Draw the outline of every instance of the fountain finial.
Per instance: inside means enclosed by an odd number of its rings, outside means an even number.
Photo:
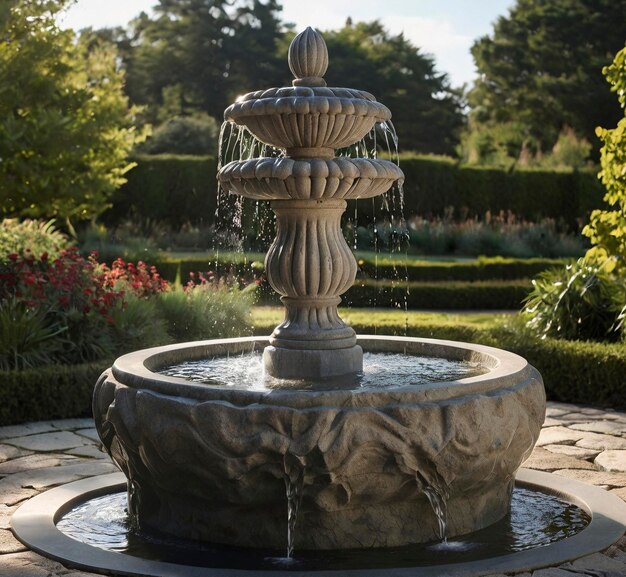
[[[288,54],[288,60],[290,69],[295,77],[293,84],[295,86],[326,86],[326,81],[322,78],[326,72],[328,65],[328,52],[326,44],[320,33],[308,26],[306,29],[295,37],[291,43]]]

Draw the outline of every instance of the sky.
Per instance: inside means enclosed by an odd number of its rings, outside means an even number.
[[[434,56],[437,70],[448,74],[453,85],[458,86],[472,81],[475,76],[475,70],[470,52],[473,41],[479,37],[491,33],[498,16],[507,15],[516,0],[282,0],[282,21],[296,24],[296,31],[312,26],[322,31],[341,28],[349,16],[355,22],[379,19],[392,34],[403,32],[410,41],[423,52]],[[142,11],[149,11],[157,0],[78,0],[63,18],[62,25],[76,29],[87,27],[97,28],[124,25]],[[332,66],[332,53],[329,60]]]

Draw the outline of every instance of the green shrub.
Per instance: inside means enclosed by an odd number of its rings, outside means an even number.
[[[524,312],[528,317],[527,326],[540,336],[577,340],[617,340],[620,335],[618,318],[626,302],[626,283],[624,279],[608,272],[596,264],[580,259],[575,263],[562,268],[551,269],[542,273],[532,282],[533,290],[525,301]]]
[[[160,293],[156,298],[149,299],[136,297],[127,299],[125,307],[117,307],[112,313],[113,322],[110,328],[112,340],[115,346],[115,355],[121,355],[139,349],[168,344],[174,342],[168,331],[168,325],[165,319],[160,316],[157,302],[170,293]]]
[[[51,363],[62,353],[66,338],[66,328],[51,323],[45,310],[29,308],[14,298],[0,300],[0,370],[22,369]]]
[[[61,251],[70,246],[70,241],[63,233],[56,229],[54,220],[47,221],[27,220],[20,221],[16,219],[3,219],[0,228],[0,262],[6,261],[8,254],[17,254],[24,257],[27,253],[38,259],[46,252],[51,259],[58,257]]]
[[[623,344],[568,340],[538,337],[525,327],[523,317],[519,316],[491,331],[479,340],[483,343],[510,350],[520,355],[539,370],[543,378],[548,398],[556,401],[588,404],[618,408],[626,408],[626,384],[623,377],[626,372],[626,351]]]
[[[391,281],[368,281],[359,281],[342,297],[346,306],[361,307],[379,307],[402,308],[406,307],[410,310],[430,309],[441,310],[477,310],[481,309],[490,310],[518,310],[530,289],[529,281],[427,282],[402,283]]]
[[[86,417],[91,415],[91,402],[94,386],[99,376],[112,362],[108,360],[97,363],[74,365],[53,365],[30,369],[0,372],[0,426],[25,422],[76,417]]]
[[[218,283],[204,283],[190,286],[184,291],[174,291],[162,294],[156,303],[158,313],[165,321],[169,335],[176,342],[208,339],[213,338],[225,338],[250,334],[250,309],[254,295],[252,286],[243,290]]]
[[[220,128],[216,120],[207,115],[199,115],[190,117],[176,117],[170,118],[154,130],[152,134],[145,142],[140,144],[137,149],[140,153],[156,155],[161,154],[206,155],[217,155],[217,145]]]
[[[128,219],[129,215],[136,220],[148,220],[154,222],[164,222],[177,229],[187,223],[198,224],[203,223],[214,224],[215,214],[217,206],[216,183],[217,164],[215,158],[205,156],[156,155],[152,156],[139,156],[134,159],[138,165],[126,174],[127,183],[117,190],[112,199],[112,207],[102,216],[103,222],[111,226]]]

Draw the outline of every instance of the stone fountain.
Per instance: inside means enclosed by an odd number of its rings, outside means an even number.
[[[341,233],[340,222],[347,200],[381,195],[404,176],[398,167],[387,160],[335,157],[335,151],[359,141],[378,123],[390,120],[390,111],[370,94],[354,89],[327,87],[323,78],[329,60],[322,36],[310,28],[295,38],[289,50],[289,65],[295,77],[293,86],[249,93],[225,110],[226,119],[246,127],[258,140],[286,151],[283,157],[234,161],[221,169],[218,180],[228,192],[270,202],[277,219],[277,234],[265,260],[268,279],[285,304],[285,319],[268,338],[247,338],[188,343],[141,351],[122,357],[100,377],[94,392],[94,419],[103,444],[128,480],[128,510],[138,526],[202,541],[285,550],[288,531],[296,548],[317,549],[389,547],[467,533],[496,522],[507,513],[516,470],[533,448],[544,418],[545,398],[541,375],[518,355],[488,347],[447,341],[389,337],[360,337],[338,317],[337,306],[354,281],[357,265]],[[484,369],[479,376],[416,385],[405,380],[384,388],[328,387],[336,379],[355,380],[363,366],[363,351],[394,354],[389,369],[413,355],[475,362]],[[262,350],[266,373],[275,378],[320,382],[304,391],[290,384],[262,390],[200,384],[159,373],[160,368],[187,360],[239,355]]]

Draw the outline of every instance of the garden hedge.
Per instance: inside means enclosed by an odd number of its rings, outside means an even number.
[[[175,155],[145,155],[132,159],[137,165],[126,174],[127,182],[118,189],[111,200],[113,206],[100,217],[106,225],[113,225],[130,218],[139,218],[157,222],[164,222],[177,229],[186,223],[199,224],[210,224],[214,222],[217,205],[216,190],[217,161],[214,157]]]
[[[343,306],[366,308],[374,307],[385,308],[402,308],[406,307],[410,310],[520,310],[523,301],[532,288],[529,280],[513,281],[445,282],[413,282],[407,283],[390,281],[359,280],[342,297]],[[278,297],[268,286],[262,286],[257,292],[257,304],[268,305],[280,305]]]
[[[53,365],[42,368],[0,372],[0,426],[32,421],[91,416],[91,401],[93,388],[99,376],[111,364],[110,360],[96,363],[76,365]]]
[[[576,230],[594,208],[602,206],[603,188],[594,171],[568,171],[525,169],[512,170],[461,165],[448,157],[406,155],[401,156],[400,165],[405,174],[404,194],[406,218],[414,215],[442,217],[453,206],[456,216],[484,216],[488,211],[495,215],[502,211],[511,211],[519,218],[535,221],[550,217]],[[127,175],[128,182],[119,189],[112,199],[113,207],[102,217],[106,224],[115,224],[131,216],[169,223],[176,228],[185,223],[208,224],[214,222],[216,207],[216,159],[212,157],[166,155],[136,156],[136,165]],[[372,216],[373,202],[360,202],[358,206],[359,213],[365,221]]]
[[[459,281],[518,280],[533,278],[549,268],[562,266],[567,263],[567,259],[556,259],[538,258],[524,259],[493,257],[482,257],[477,259],[462,261],[424,261],[413,259],[389,261],[382,254],[377,264],[370,258],[358,258],[359,268],[358,278],[385,279],[404,279],[427,282]],[[264,271],[263,261],[264,255],[254,253],[236,258],[237,255],[220,256],[218,260],[213,254],[181,257],[172,257],[165,255],[157,255],[148,259],[150,264],[154,264],[163,278],[173,282],[178,277],[184,284],[189,278],[189,272],[204,272],[215,269],[216,261],[220,270],[226,271],[232,269],[243,275],[250,274],[253,270],[257,275]]]

